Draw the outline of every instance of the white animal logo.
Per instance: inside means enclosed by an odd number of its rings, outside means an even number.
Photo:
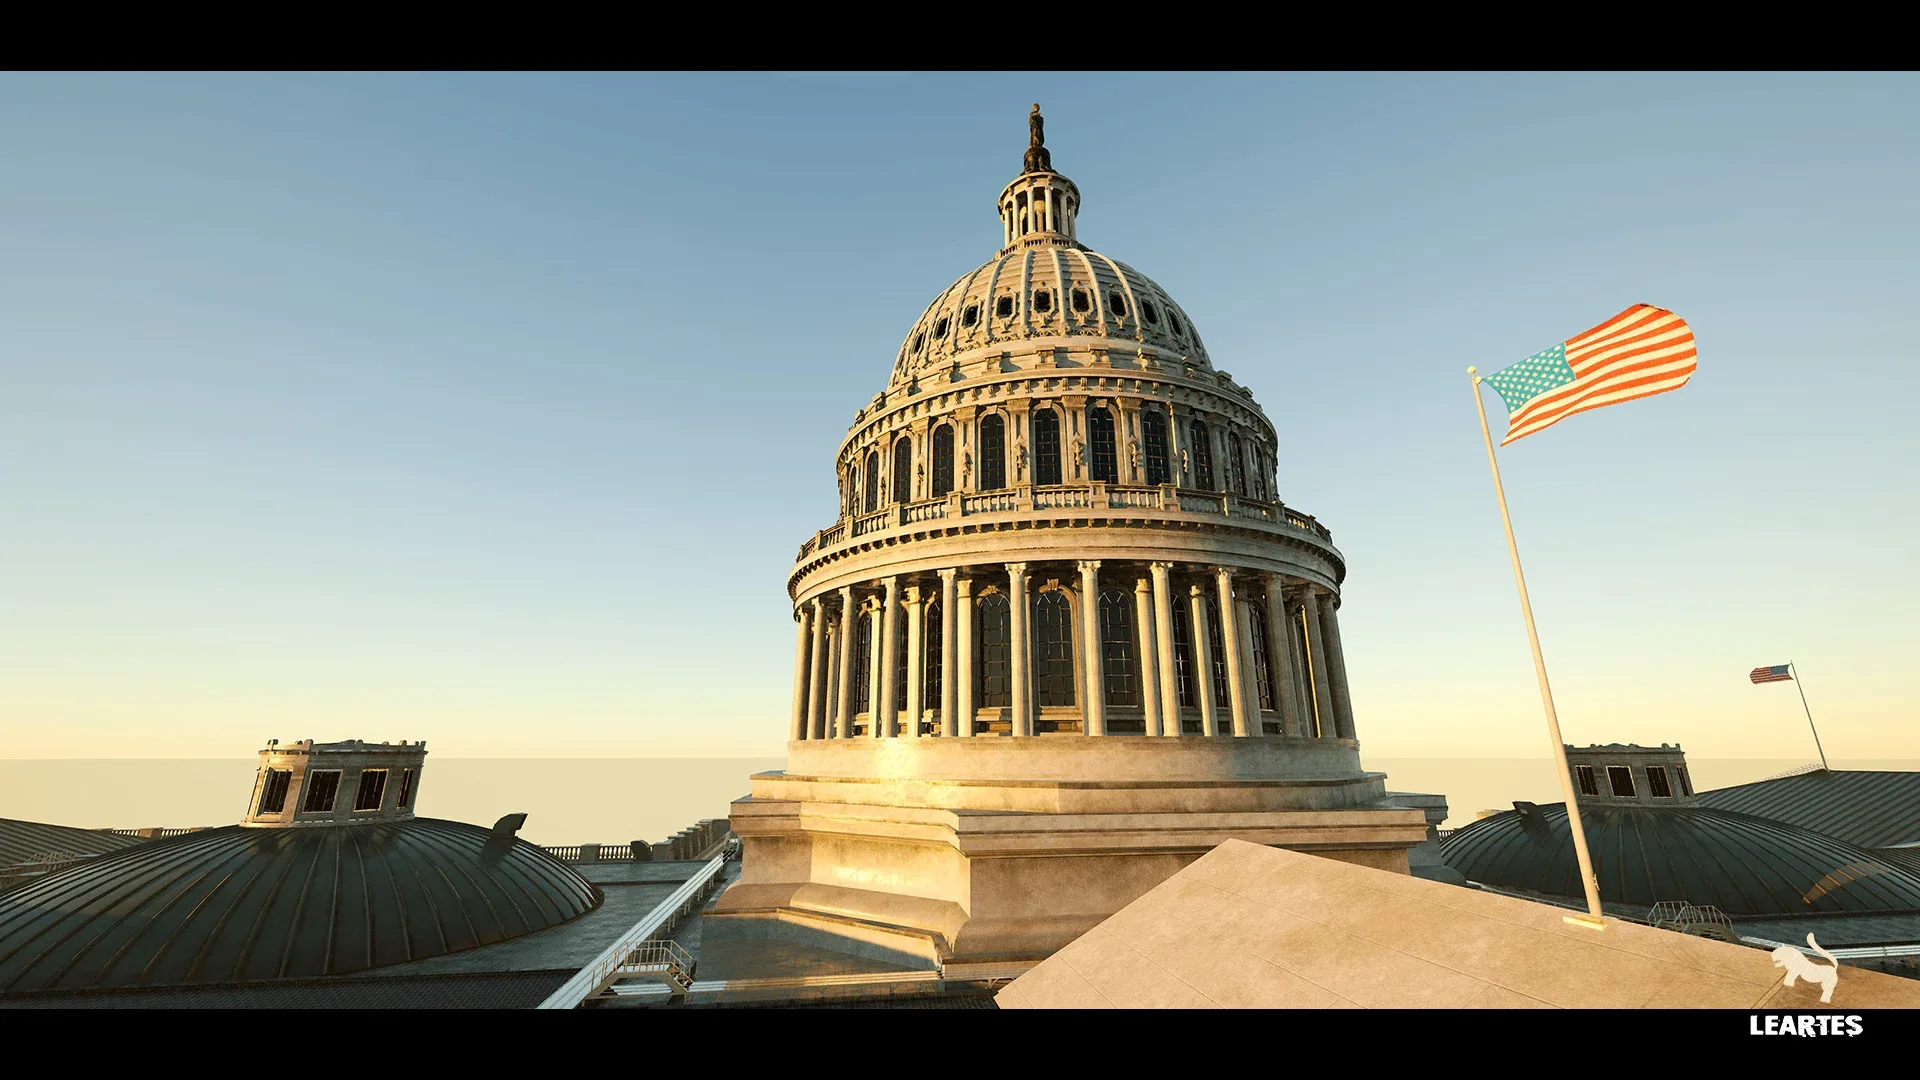
[[[1808,933],[1807,940],[1814,951],[1831,962],[1831,966],[1814,963],[1804,952],[1793,946],[1783,944],[1772,951],[1773,964],[1786,970],[1784,985],[1791,988],[1800,979],[1822,986],[1821,1003],[1829,1003],[1837,982],[1838,959],[1816,943],[1813,933]]]

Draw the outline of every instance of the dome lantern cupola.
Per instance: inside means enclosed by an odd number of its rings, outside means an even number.
[[[1069,179],[1053,171],[1050,154],[1044,145],[1044,120],[1036,102],[1030,115],[1030,144],[1024,156],[1022,174],[1003,190],[999,199],[999,211],[1003,226],[1003,251],[1024,244],[1050,243],[1075,247],[1075,219],[1081,202],[1077,186]]]

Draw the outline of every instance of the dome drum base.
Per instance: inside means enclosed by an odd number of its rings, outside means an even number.
[[[1360,772],[1350,740],[1238,739],[1120,739],[822,740],[789,764],[809,770],[757,774],[753,794],[732,804],[730,825],[743,844],[743,874],[703,919],[705,940],[780,940],[926,969],[1022,967],[1043,959],[1230,837],[1408,874],[1408,851],[1428,839],[1428,823],[1422,810],[1388,804],[1382,774]],[[1078,743],[1077,765],[1129,762],[1136,780],[1114,775],[1084,779],[991,776],[996,771],[1041,771],[1046,753],[992,743]],[[968,758],[978,765],[971,780],[912,775],[914,762],[926,768]],[[1233,774],[1254,760],[1272,766],[1293,757],[1293,770],[1324,775],[1262,778]],[[855,775],[864,753],[869,766],[891,755],[890,767]],[[1300,743],[1334,743],[1316,759]],[[1344,753],[1352,766],[1333,769]],[[1121,749],[1126,742],[1159,745]]]

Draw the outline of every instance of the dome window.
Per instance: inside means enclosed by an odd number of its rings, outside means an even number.
[[[1091,307],[1090,295],[1085,289],[1072,289],[1071,298],[1072,307],[1075,312],[1083,314],[1089,312]]]
[[[962,326],[966,328],[971,328],[977,324],[979,316],[979,306],[976,304],[966,306],[962,314]]]
[[[324,813],[333,811],[342,773],[338,770],[308,772],[306,796],[302,806],[302,813]]]
[[[995,313],[998,318],[1010,318],[1013,313],[1013,298],[1009,296],[1002,296],[996,299]]]
[[[1115,317],[1124,318],[1127,313],[1127,306],[1124,298],[1117,292],[1110,292],[1108,296],[1108,307]]]
[[[1033,296],[1033,309],[1039,313],[1048,313],[1052,310],[1051,305],[1051,293],[1044,291],[1036,291]]]
[[[1157,325],[1159,321],[1158,313],[1154,305],[1148,301],[1142,304],[1142,313],[1146,321],[1150,324]]]
[[[1170,328],[1175,335],[1179,335],[1183,333],[1179,319],[1172,309],[1168,309],[1166,313]]]
[[[364,770],[360,775],[356,793],[354,808],[355,812],[374,811],[381,809],[388,773],[388,769]]]
[[[292,774],[290,770],[275,770],[271,769],[267,771],[257,814],[271,814],[283,812]]]
[[[936,324],[933,334],[937,338],[943,338],[947,335],[949,327],[949,319],[943,316]]]
[[[925,333],[923,332],[915,336],[913,347],[913,351],[916,355],[922,351],[925,341]]]
[[[1608,766],[1607,771],[1611,792],[1614,797],[1627,798],[1633,798],[1637,795],[1632,777],[1630,768],[1625,766]]]

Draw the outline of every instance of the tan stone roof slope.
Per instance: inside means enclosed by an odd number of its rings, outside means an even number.
[[[1820,1008],[1820,988],[1803,981],[1788,989],[1767,951],[1609,920],[1604,932],[1568,925],[1563,909],[1230,839],[1004,988],[996,999],[1002,1008],[1407,1008],[1601,1007],[1606,1008]],[[1842,966],[1830,1008],[1920,1007],[1920,982]]]

